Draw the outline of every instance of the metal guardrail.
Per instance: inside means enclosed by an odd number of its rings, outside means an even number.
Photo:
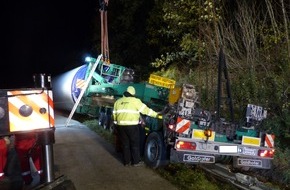
[[[214,177],[219,180],[233,185],[235,187],[240,190],[280,190],[278,189],[273,189],[273,187],[270,187],[265,184],[257,179],[258,178],[254,177],[240,173],[235,173],[231,171],[230,170],[226,165],[218,164],[213,164],[211,165],[199,165],[200,168]]]

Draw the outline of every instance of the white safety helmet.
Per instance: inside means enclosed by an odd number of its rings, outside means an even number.
[[[129,86],[127,89],[127,92],[134,96],[135,94],[135,88],[133,86]]]

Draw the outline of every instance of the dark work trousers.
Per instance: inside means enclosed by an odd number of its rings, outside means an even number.
[[[139,130],[139,126],[137,125],[123,126],[119,126],[118,124],[117,128],[118,134],[120,138],[120,140],[122,144],[122,148],[124,163],[125,165],[130,163],[131,160],[131,164],[136,164],[140,162],[140,145]],[[131,159],[132,157],[132,161]]]
[[[140,156],[143,157],[144,155],[144,151],[146,136],[146,132],[144,126],[140,125],[138,125],[139,127],[140,143]]]

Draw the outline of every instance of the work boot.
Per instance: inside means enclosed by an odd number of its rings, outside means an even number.
[[[131,162],[127,163],[124,163],[125,168],[126,167],[130,167],[131,166]]]
[[[145,165],[143,161],[138,162],[140,163],[134,164],[132,165],[135,167],[140,167]]]

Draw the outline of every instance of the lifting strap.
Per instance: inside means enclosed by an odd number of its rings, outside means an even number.
[[[107,63],[110,63],[109,51],[108,36],[107,18],[107,9],[109,0],[99,0],[100,4],[100,9],[101,27],[101,54],[103,55],[103,59],[102,60]]]

